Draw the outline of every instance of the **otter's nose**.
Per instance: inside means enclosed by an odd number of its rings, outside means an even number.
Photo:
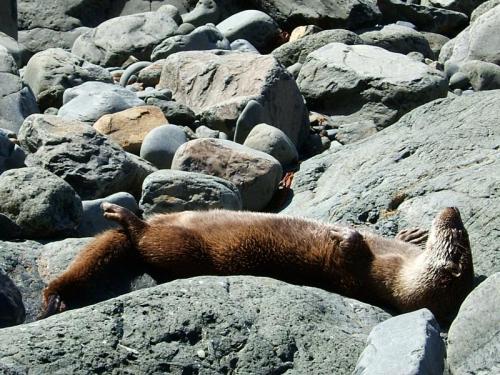
[[[464,226],[462,222],[459,210],[457,207],[446,207],[440,212],[436,218],[440,225],[445,226],[451,228],[460,228]]]

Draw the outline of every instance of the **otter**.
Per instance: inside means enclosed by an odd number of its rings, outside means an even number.
[[[105,218],[121,224],[120,228],[107,231],[97,236],[76,258],[64,273],[49,283],[43,292],[43,310],[41,318],[87,304],[85,296],[98,288],[104,276],[119,277],[146,272],[160,284],[174,279],[205,275],[250,275],[271,277],[295,284],[318,287],[369,303],[403,312],[424,308],[429,308],[440,321],[447,321],[456,311],[473,286],[473,265],[468,235],[457,208],[444,208],[435,218],[429,231],[419,229],[403,230],[394,239],[336,224],[329,224],[309,219],[273,214],[219,210],[182,212],[156,215],[145,222],[127,209],[111,203],[102,203]]]

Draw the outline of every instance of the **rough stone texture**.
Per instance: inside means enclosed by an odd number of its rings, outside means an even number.
[[[260,151],[255,150],[227,140],[205,138],[190,141],[181,146],[177,151],[172,162],[172,169],[203,173],[223,178],[232,182],[240,191],[244,209],[257,211],[263,209],[269,202],[278,186],[282,173],[282,168],[279,162],[271,156]]]
[[[14,283],[4,272],[0,267],[0,328],[11,326],[23,323],[25,319],[25,308],[22,299],[21,293]]]
[[[463,13],[469,16],[473,10],[478,6],[486,0],[421,0],[420,5],[435,7],[445,9],[451,10]]]
[[[78,86],[65,90],[63,97],[63,105],[57,114],[61,117],[76,120],[93,124],[100,118],[105,115],[115,113],[132,107],[145,105],[144,101],[140,100],[135,93],[118,85],[110,84],[99,82],[86,82]]]
[[[23,150],[17,145],[13,141],[13,140],[6,135],[2,133],[2,130],[0,128],[0,176],[5,170],[16,168],[20,168],[24,166],[25,154]]]
[[[387,51],[379,47],[362,45],[349,46],[341,43],[332,43],[310,54],[300,71],[297,81],[302,93],[305,97],[309,108],[328,115],[345,116],[344,122],[355,122],[368,119],[375,122],[378,127],[386,127],[417,106],[447,94],[447,80],[441,72],[423,63],[412,60],[410,57]]]
[[[178,35],[167,38],[161,42],[158,46],[156,46],[151,55],[151,60],[155,61],[160,59],[164,59],[174,53],[184,51],[221,49],[224,50],[230,50],[231,48],[229,41],[224,36],[214,25],[206,25],[197,28],[187,35]]]
[[[357,44],[364,44],[363,40],[355,33],[347,30],[339,29],[335,29],[333,30],[327,30],[303,37],[294,41],[290,41],[275,49],[272,54],[279,62],[288,67],[298,62],[300,63],[304,63],[308,55],[318,49],[330,43],[336,42],[350,45]]]
[[[161,58],[161,60],[154,61],[151,65],[141,70],[138,75],[138,82],[143,83],[145,87],[155,87],[159,83],[161,74],[165,60]]]
[[[426,58],[434,58],[434,55],[429,45],[429,43],[423,34],[408,27],[392,24],[383,27],[381,30],[365,32],[359,35],[365,44],[381,47],[389,51],[403,54],[407,54],[414,51],[422,53]]]
[[[241,196],[237,187],[229,181],[218,177],[198,173],[173,170],[160,170],[148,176],[144,181],[140,207],[145,217],[155,214],[184,211],[189,210],[198,210],[215,209],[220,208],[234,210],[240,210],[242,206]]]
[[[188,107],[184,104],[169,100],[163,100],[155,98],[150,98],[145,101],[149,105],[153,105],[159,107],[167,119],[169,123],[181,126],[186,126],[193,127],[196,120],[196,116],[194,112]]]
[[[312,35],[322,31],[323,30],[319,27],[315,25],[306,25],[302,26],[299,26],[293,29],[289,37],[289,41],[295,41],[306,36]]]
[[[77,121],[67,120],[51,115],[32,115],[24,122],[19,134],[19,140],[22,147],[30,153],[25,161],[28,166],[40,166],[63,178],[67,182],[77,191],[81,198],[86,200],[104,197],[114,193],[124,191],[136,193],[145,177],[144,167],[136,162],[131,156],[106,138],[95,131],[92,127]]]
[[[479,91],[500,89],[500,66],[490,63],[477,60],[469,60],[459,66],[459,71],[467,75],[467,77],[474,90]]]
[[[83,214],[77,229],[78,234],[83,237],[90,237],[109,229],[114,228],[119,226],[116,222],[105,219],[100,205],[104,202],[113,203],[125,207],[131,211],[137,213],[139,212],[139,208],[135,199],[131,194],[123,192],[119,193],[116,193],[104,198],[93,200],[82,201]]]
[[[127,295],[90,307],[70,312],[20,328],[13,327],[0,331],[0,366],[43,373],[59,372],[81,374],[91,371],[105,373],[195,373],[220,374],[230,372],[248,374],[296,372],[301,373],[324,373],[347,374],[351,372],[369,331],[374,325],[388,317],[382,310],[317,289],[289,285],[272,279],[245,277],[204,277],[177,281]]]
[[[248,101],[253,99],[259,102],[269,114],[270,124],[284,131],[296,145],[300,145],[304,139],[307,132],[307,109],[293,77],[270,55],[262,56],[251,53],[217,52],[184,52],[169,56],[166,60],[158,87],[171,89],[175,100],[188,106],[199,116],[203,124],[211,128],[225,132],[231,136],[237,119]]]
[[[367,341],[367,346],[361,355],[352,375],[368,374],[373,375],[398,374],[417,374],[442,375],[444,368],[445,346],[440,334],[440,328],[432,313],[426,309],[423,309],[391,318],[379,324],[371,331]]]
[[[500,308],[500,273],[495,273],[478,286],[466,299],[463,303],[456,318],[450,328],[448,338],[448,364],[451,374],[496,374],[500,372],[500,316],[498,312]]]
[[[26,65],[31,55],[24,45],[20,43],[15,39],[0,31],[0,45],[6,48],[7,50],[14,58],[18,67],[22,67]]]
[[[259,54],[260,53],[249,41],[242,39],[237,39],[230,43],[231,49],[231,50],[235,51],[253,53]]]
[[[92,63],[104,66],[120,66],[131,54],[140,60],[149,60],[153,49],[166,38],[174,35],[177,25],[173,19],[164,12],[148,12],[119,17],[111,19],[101,24],[91,31],[80,36],[73,45],[71,52]]]
[[[460,209],[471,243],[476,274],[491,274],[500,270],[499,232],[495,229],[500,227],[499,175],[496,171],[500,168],[498,153],[499,139],[496,131],[499,121],[500,90],[479,92],[473,95],[437,100],[415,109],[389,128],[363,141],[335,150],[325,152],[302,163],[300,171],[296,173],[292,187],[294,196],[285,213],[308,216],[332,222],[339,221],[367,225],[383,234],[392,235],[402,228],[419,226],[426,228],[441,207],[456,206]]]
[[[461,31],[468,23],[468,17],[462,13],[444,9],[403,2],[399,0],[377,0],[377,4],[383,16],[383,20],[385,24],[400,21],[406,21],[415,25],[418,30],[432,32],[452,37]]]
[[[154,129],[146,135],[142,144],[140,152],[140,156],[151,163],[156,167],[160,169],[170,168],[174,155],[177,150],[183,143],[187,142],[187,138],[184,129],[175,125],[164,125]]]
[[[15,39],[17,39],[18,34],[17,19],[17,0],[6,0],[2,2],[2,6],[0,9],[0,31],[5,33]]]
[[[249,41],[258,50],[263,53],[271,52],[278,42],[280,34],[280,28],[270,16],[263,12],[256,10],[247,10],[235,14],[227,18],[218,24],[217,27],[226,38],[231,42],[239,39],[243,39]]]
[[[440,53],[440,52],[442,48],[450,39],[447,37],[440,34],[428,32],[422,32],[421,34],[426,38],[432,51],[435,58],[436,60]]]
[[[470,23],[475,22],[475,20],[483,14],[492,9],[498,5],[500,5],[500,0],[488,0],[490,1],[486,1],[477,7],[472,13],[470,19]]]
[[[16,223],[21,229],[24,238],[43,238],[70,233],[75,229],[82,215],[82,207],[80,198],[72,187],[63,180],[50,172],[39,168],[21,168],[4,172],[0,177],[0,212]]]
[[[243,145],[266,153],[276,158],[281,164],[284,167],[297,162],[298,158],[298,153],[296,148],[289,138],[281,130],[266,124],[257,124],[250,132]]]
[[[444,61],[448,60],[457,63],[461,63],[472,60],[479,60],[500,65],[500,34],[492,30],[500,30],[500,6],[496,6],[476,19],[473,23],[458,35],[453,41],[451,53],[448,57],[442,52],[443,56],[440,56],[440,61]]]
[[[99,66],[85,62],[84,60],[60,48],[52,48],[36,54],[29,60],[23,78],[24,82],[28,84],[35,95],[41,110],[51,107],[59,108],[62,104],[64,91],[69,88],[80,85],[84,82],[89,81],[98,81],[112,83],[110,72]]]
[[[345,28],[346,29],[357,29],[366,26],[374,25],[380,18],[380,13],[374,1],[360,0],[348,0],[344,1],[332,0],[250,0],[251,6],[268,14],[282,26],[288,30],[291,30],[297,26],[309,24],[313,24],[325,29]]]
[[[222,16],[222,11],[219,6],[217,1],[213,0],[201,0],[197,2],[195,7],[189,12],[182,15],[182,19],[184,23],[188,23],[194,26],[200,26],[204,25],[208,23],[217,24],[221,20]]]
[[[87,27],[80,27],[67,31],[62,31],[43,28],[37,28],[29,30],[23,30],[19,31],[19,42],[23,44],[31,54],[43,51],[49,48],[62,48],[66,50],[71,50],[72,46],[77,38],[83,34],[90,31],[91,29]]]
[[[139,107],[131,108],[123,111],[101,117],[93,126],[98,132],[111,139],[122,147],[126,151],[138,155],[140,152],[141,146],[146,135],[151,131],[159,126],[167,124],[168,122],[160,108],[153,106],[141,106]]]

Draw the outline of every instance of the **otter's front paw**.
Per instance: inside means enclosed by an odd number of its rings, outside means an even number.
[[[60,295],[56,294],[52,294],[44,297],[44,307],[42,313],[38,316],[38,320],[44,319],[48,317],[62,312],[67,310],[67,307]]]

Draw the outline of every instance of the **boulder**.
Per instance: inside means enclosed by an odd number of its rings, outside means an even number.
[[[145,87],[155,87],[159,83],[161,74],[165,60],[161,58],[161,60],[154,61],[151,65],[141,70],[138,75],[138,82],[143,83]]]
[[[78,27],[74,29],[66,31],[55,30],[47,28],[37,28],[39,27],[29,30],[19,30],[19,42],[22,43],[30,54],[34,54],[50,48],[60,48],[70,51],[76,39],[85,33],[90,31],[92,28],[84,27]]]
[[[129,56],[133,55],[140,60],[149,60],[153,49],[165,39],[174,35],[177,28],[176,22],[165,12],[147,12],[114,18],[102,23],[94,29],[80,36],[73,45],[72,52],[89,62],[103,66],[118,66],[125,62]]]
[[[441,72],[407,56],[391,52],[379,47],[363,45],[350,46],[339,43],[332,43],[310,54],[300,71],[297,82],[310,108],[321,113],[336,116],[340,123],[353,123],[368,120],[373,121],[379,129],[393,123],[404,114],[416,107],[437,98],[447,96],[447,79]]]
[[[201,123],[213,129],[220,130],[232,136],[236,121],[247,103],[252,99],[258,101],[269,115],[270,124],[284,131],[296,145],[300,146],[308,132],[307,109],[293,77],[270,55],[263,56],[252,53],[218,52],[207,51],[203,52],[182,52],[167,57],[158,87],[171,89],[175,100],[188,106],[199,116]]]
[[[492,9],[498,5],[500,5],[500,0],[489,0],[482,3],[482,4],[475,8],[471,15],[470,20],[471,23],[475,22],[476,19],[483,14]]]
[[[17,40],[2,32],[0,32],[0,45],[6,48],[9,54],[11,54],[15,61],[18,67],[22,67],[26,65],[28,61],[32,54],[27,50],[26,46],[19,42]]]
[[[41,168],[20,168],[4,172],[0,177],[0,212],[9,218],[21,228],[23,238],[48,238],[63,234],[71,233],[76,227],[82,215],[82,207],[80,198],[72,187],[61,178]]]
[[[160,108],[165,116],[169,123],[175,124],[181,126],[186,126],[193,127],[196,120],[196,115],[190,108],[183,104],[175,101],[158,99],[156,98],[150,98],[146,100],[148,105],[152,105]]]
[[[360,142],[325,152],[302,163],[300,171],[295,174],[292,186],[294,197],[284,213],[307,216],[333,222],[341,221],[366,226],[385,235],[393,235],[403,228],[416,227],[428,228],[436,212],[442,207],[455,206],[459,208],[472,245],[475,273],[489,275],[500,270],[500,257],[496,247],[491,245],[498,243],[500,234],[494,229],[500,227],[500,204],[496,187],[500,183],[497,171],[500,167],[498,155],[498,138],[492,136],[500,120],[500,90],[478,92],[472,95],[440,99],[424,105],[407,114],[390,127]]]
[[[279,62],[285,66],[291,66],[296,63],[304,63],[308,55],[318,49],[330,43],[336,42],[350,45],[357,44],[364,44],[363,40],[355,33],[347,30],[339,29],[335,29],[333,30],[327,30],[303,37],[299,39],[285,43],[273,51],[272,54]]]
[[[93,128],[83,123],[72,120],[67,120],[51,115],[32,115],[24,122],[19,134],[19,140],[22,147],[30,153],[25,161],[28,166],[40,166],[62,178],[74,188],[83,200],[87,200],[101,198],[117,192],[123,192],[138,193],[146,173],[150,173],[155,169],[150,166],[139,163],[127,153]]]
[[[477,91],[500,89],[500,66],[495,64],[476,60],[469,60],[460,65],[459,70],[462,73],[466,75],[473,89]]]
[[[425,37],[433,53],[434,59],[437,59],[443,46],[450,40],[449,38],[443,35],[435,33],[427,32],[422,32],[421,34]]]
[[[0,267],[0,329],[11,326],[23,323],[25,319],[25,309],[20,291],[14,283],[4,272]]]
[[[126,151],[138,155],[140,152],[141,146],[147,134],[154,129],[160,126],[168,123],[161,109],[154,106],[141,106],[132,108],[119,112],[113,114],[105,115],[98,120],[93,126],[99,133],[104,135],[118,144]]]
[[[144,180],[140,207],[145,217],[156,214],[194,210],[220,209],[239,210],[242,208],[241,196],[237,187],[229,181],[218,177],[198,173],[173,170],[160,170],[150,175]]]
[[[10,36],[16,40],[18,35],[17,16],[17,0],[5,0],[0,9],[0,31]]]
[[[420,5],[435,7],[460,12],[470,16],[473,10],[486,0],[421,0]]]
[[[391,318],[379,324],[371,331],[367,341],[367,346],[360,357],[352,375],[373,374],[425,374],[442,375],[444,370],[445,346],[443,340],[440,335],[441,331],[439,325],[431,312],[425,308],[416,311]]]
[[[25,152],[10,138],[0,130],[0,175],[5,171],[11,169],[24,167]]]
[[[351,373],[368,333],[373,326],[389,316],[380,309],[318,289],[291,285],[268,278],[237,277],[203,277],[176,281],[130,294],[96,305],[72,311],[32,324],[0,331],[0,366],[10,371],[14,368],[24,372],[28,370],[41,373],[63,372],[76,374],[90,372],[131,372],[148,374],[169,372],[182,373],[224,373],[231,372],[248,374],[269,373],[283,373],[290,369],[302,373]]]
[[[50,107],[54,107],[59,108],[62,104],[64,91],[69,88],[80,85],[84,82],[89,81],[98,81],[112,83],[111,75],[108,71],[97,65],[91,64],[76,56],[60,48],[52,48],[35,54],[29,61],[24,74],[23,79],[28,85],[36,96],[39,106],[42,111]]]
[[[182,127],[174,125],[164,125],[156,128],[147,134],[143,141],[140,152],[141,157],[160,169],[165,169],[170,168],[174,155],[178,148],[187,141],[186,133]]]
[[[319,27],[315,25],[305,25],[303,26],[299,26],[293,29],[289,37],[289,42],[292,42],[297,40],[306,36],[312,35],[322,31],[323,30]]]
[[[463,303],[456,318],[450,327],[448,337],[448,348],[447,355],[450,374],[472,374],[477,373],[494,374],[500,372],[500,316],[498,312],[500,308],[500,273],[497,272],[489,277],[472,292]]]
[[[217,24],[221,20],[222,16],[222,11],[219,6],[217,0],[199,0],[196,5],[191,11],[186,13],[182,15],[182,22],[191,24],[196,27],[204,25],[208,23]]]
[[[261,53],[248,41],[244,39],[237,39],[230,43],[231,50],[235,51],[260,54],[258,53]]]
[[[183,51],[194,51],[218,49],[227,50],[231,49],[230,43],[220,31],[214,25],[205,25],[197,28],[187,35],[178,35],[167,38],[155,47],[151,55],[151,60],[154,61],[167,58],[171,54]]]
[[[219,177],[229,180],[239,189],[242,199],[243,209],[258,211],[263,209],[270,201],[281,179],[282,173],[282,168],[279,162],[273,157],[267,154],[230,141],[217,139],[204,138],[187,142],[180,147],[175,154],[172,163],[172,169],[193,172],[197,172]]]
[[[63,97],[63,105],[58,112],[58,116],[68,119],[76,120],[92,124],[104,115],[114,113],[138,106],[145,106],[144,101],[140,100],[135,93],[122,86],[100,82],[86,82],[78,86],[65,90]]]

